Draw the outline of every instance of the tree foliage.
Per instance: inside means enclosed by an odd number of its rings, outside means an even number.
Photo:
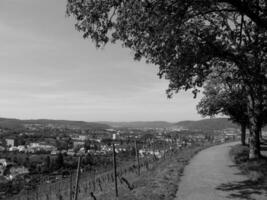
[[[249,124],[249,117],[247,111],[247,106],[248,108],[247,102],[246,93],[242,86],[233,80],[229,81],[229,76],[226,83],[223,73],[219,77],[215,77],[210,79],[204,87],[204,95],[201,100],[197,106],[198,112],[204,116],[213,116],[219,114],[221,114],[229,116],[231,120],[241,126],[241,144],[244,145],[246,144],[246,129]]]
[[[229,62],[238,66],[244,75],[253,75],[255,70],[249,63],[253,62],[248,53],[253,53],[256,39],[261,41],[257,48],[266,47],[266,27],[264,21],[265,12],[258,11],[257,1],[246,1],[237,3],[237,1],[216,1],[199,0],[177,1],[171,0],[167,1],[139,0],[68,0],[67,12],[75,16],[77,21],[76,26],[77,30],[82,31],[84,38],[91,37],[98,47],[107,43],[119,40],[123,42],[123,46],[130,48],[135,52],[135,59],[145,58],[147,62],[150,62],[159,66],[159,75],[164,77],[170,81],[168,93],[177,92],[181,89],[186,89],[195,88],[202,85],[205,79],[212,70],[213,65],[221,65]],[[266,8],[266,2],[261,1],[259,6],[261,11]],[[262,36],[256,38],[255,30],[261,28]],[[242,16],[246,17],[241,24]],[[248,68],[243,65],[244,63],[248,63]],[[256,18],[257,11],[259,13]]]
[[[63,167],[64,165],[64,158],[62,154],[63,153],[59,153],[59,155],[58,153],[53,163],[53,166],[55,170],[57,170]]]
[[[76,29],[82,32],[84,38],[90,37],[95,43],[98,48],[110,42],[120,41],[124,47],[131,48],[137,60],[143,58],[149,63],[153,63],[159,67],[158,75],[170,81],[167,93],[169,97],[181,90],[187,90],[192,89],[195,95],[213,71],[219,69],[227,71],[244,86],[249,102],[248,106],[249,126],[253,134],[251,142],[252,157],[260,156],[258,134],[263,122],[263,111],[267,104],[267,70],[266,66],[267,60],[267,0],[261,0],[147,0],[68,0],[67,9],[67,14],[74,16],[76,20]]]
[[[246,92],[243,87],[239,84],[232,81],[224,82],[226,78],[218,77],[213,77],[208,81],[204,87],[203,95],[204,95],[197,106],[198,112],[204,116],[213,116],[219,114],[228,115],[232,121],[239,124],[244,124],[246,127],[249,123],[247,109],[248,105],[247,104],[247,97]]]

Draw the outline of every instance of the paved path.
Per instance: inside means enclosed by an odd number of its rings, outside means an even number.
[[[202,151],[195,156],[191,161],[189,165],[185,169],[184,174],[181,180],[178,192],[177,192],[175,200],[227,200],[231,199],[250,200],[267,200],[267,195],[262,188],[257,188],[246,176],[241,174],[239,170],[235,167],[233,163],[229,157],[229,151],[232,145],[234,145],[237,143],[230,143],[226,144],[215,146]]]

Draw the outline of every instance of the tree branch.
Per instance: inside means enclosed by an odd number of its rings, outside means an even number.
[[[243,14],[250,18],[253,21],[259,26],[265,29],[267,29],[267,19],[265,18],[260,17],[258,14],[253,12],[250,5],[249,5],[245,2],[240,1],[242,0],[218,0],[219,3],[226,3],[232,6],[238,10],[240,14]]]
[[[237,12],[237,10],[235,9],[216,9],[212,10],[208,10],[210,11],[195,13],[197,14],[190,16],[194,18],[195,17],[200,16],[204,16],[211,13],[218,12]]]

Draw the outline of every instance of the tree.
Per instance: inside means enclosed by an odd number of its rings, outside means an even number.
[[[69,145],[69,142],[65,140],[56,140],[56,145],[58,150],[64,150],[68,149]]]
[[[213,79],[207,83],[204,87],[204,93],[203,91],[204,96],[201,100],[197,106],[198,112],[204,116],[212,116],[216,115],[220,113],[229,116],[231,120],[235,123],[239,124],[241,127],[241,144],[245,146],[246,134],[246,129],[249,122],[248,118],[247,109],[247,105],[246,96],[244,92],[240,86],[231,84],[231,85],[221,83],[218,79]]]
[[[18,163],[18,159],[16,155],[15,154],[12,158],[12,162],[17,163]]]
[[[64,165],[64,159],[62,153],[59,153],[54,161],[54,168],[57,170],[63,167]]]
[[[260,146],[259,135],[263,122],[263,111],[266,107],[267,97],[267,70],[266,66],[267,60],[267,1],[261,0],[176,0],[100,0],[68,0],[67,13],[76,18],[76,29],[82,32],[84,38],[90,37],[99,48],[109,42],[121,41],[123,46],[132,49],[137,60],[144,58],[148,62],[159,66],[159,76],[170,81],[167,93],[169,97],[181,90],[187,90],[192,89],[195,96],[214,69],[221,68],[229,71],[244,87],[247,93],[250,136],[250,158],[260,158]]]
[[[49,172],[50,170],[51,165],[51,161],[50,156],[46,156],[46,157],[44,161],[44,171]]]
[[[246,91],[242,87],[238,81],[230,78],[230,74],[218,73],[220,74],[213,75],[204,87],[203,97],[197,106],[198,112],[204,116],[212,116],[216,115],[220,113],[229,116],[234,123],[238,123],[241,127],[241,141],[242,145],[245,145],[246,133],[246,129],[249,123],[248,110],[247,111],[248,104],[246,96],[247,96]],[[264,109],[263,112],[265,117],[263,117],[263,122],[262,126],[266,125],[267,121],[267,109]],[[227,76],[227,82],[224,81],[226,80],[225,76]]]
[[[82,159],[82,164],[84,165],[88,165],[93,166],[94,164],[94,160],[93,156],[89,153],[85,154],[87,155]]]
[[[91,149],[94,144],[94,141],[92,141],[88,139],[86,141],[85,139],[84,147],[86,151]]]
[[[31,164],[31,162],[29,156],[30,155],[26,155],[25,160],[24,158],[23,166],[26,166],[24,167],[29,168]]]

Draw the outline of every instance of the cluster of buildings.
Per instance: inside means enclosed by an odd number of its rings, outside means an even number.
[[[45,152],[49,153],[57,150],[57,148],[55,146],[46,144],[47,143],[42,143],[34,142],[30,143],[27,145],[18,145],[18,142],[16,138],[7,138],[5,139],[6,147],[0,146],[0,150],[1,148],[3,152],[4,150],[11,151],[16,151],[24,153],[34,153]]]
[[[230,138],[238,137],[239,131],[227,129],[222,132],[208,134],[200,131],[177,130],[171,129],[129,129],[131,128],[93,130],[89,131],[59,128],[55,131],[51,125],[50,129],[46,133],[41,125],[34,125],[27,127],[27,130],[18,134],[7,134],[0,141],[0,184],[9,181],[15,180],[20,177],[24,179],[33,175],[29,171],[29,168],[32,173],[32,167],[20,162],[20,166],[16,162],[10,162],[11,159],[7,160],[5,155],[10,154],[14,155],[23,154],[39,154],[30,156],[37,157],[41,154],[48,154],[42,156],[56,158],[62,155],[54,156],[60,153],[64,155],[64,159],[70,162],[76,159],[74,156],[86,155],[87,154],[100,156],[102,155],[105,157],[99,157],[102,159],[113,152],[113,143],[115,147],[115,151],[124,157],[129,155],[129,152],[134,155],[136,144],[138,147],[140,158],[151,155],[159,158],[163,156],[165,151],[186,146],[190,146],[197,143],[210,142],[223,142]],[[37,165],[46,166],[44,160],[41,160],[42,163]],[[57,172],[54,169],[48,173]],[[18,140],[22,138],[24,142]],[[55,161],[51,159],[51,164]]]
[[[125,141],[131,139],[140,139],[145,134],[150,131],[148,130],[118,130],[110,129],[103,132],[94,135],[86,134],[70,134],[69,139],[72,145],[62,149],[58,150],[57,146],[55,143],[56,140],[60,141],[60,138],[53,139],[53,142],[42,141],[40,142],[28,142],[25,144],[19,144],[16,138],[9,137],[5,138],[5,145],[0,145],[0,151],[15,151],[25,153],[49,153],[53,155],[60,153],[64,153],[70,156],[78,155],[82,155],[88,152],[94,154],[104,154],[108,153],[112,151],[111,145],[104,142],[102,142],[106,139],[112,140],[116,146],[116,151],[120,152],[127,150],[128,146],[117,141]],[[183,145],[186,141],[186,145],[190,146],[193,142],[200,142],[208,139],[211,140],[211,139],[215,142],[223,142],[229,138],[238,137],[239,132],[235,129],[229,129],[221,131],[217,134],[211,134],[212,136],[208,138],[204,133],[194,133],[186,132],[184,135],[186,139],[179,138],[177,145]],[[170,133],[181,134],[181,131],[173,130],[160,130],[149,130],[154,133],[153,134],[155,139],[160,140],[166,142],[170,142],[171,138],[165,137]]]

